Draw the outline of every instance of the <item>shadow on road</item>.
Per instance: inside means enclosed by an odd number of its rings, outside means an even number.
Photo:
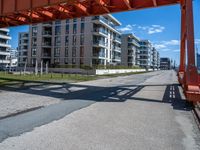
[[[192,110],[190,109],[192,108],[187,105],[185,100],[181,98],[181,95],[179,89],[179,85],[177,84],[167,85],[169,84],[153,85],[129,85],[113,87],[109,87],[109,83],[108,82],[108,87],[104,87],[87,85],[68,83],[43,82],[41,81],[29,81],[21,80],[5,79],[10,81],[12,81],[7,84],[0,86],[0,90],[17,92],[35,95],[42,96],[57,98],[61,100],[83,100],[99,102],[101,101],[108,102],[123,102],[127,100],[127,99],[145,101],[149,102],[164,103],[171,103],[174,109],[183,110],[187,110],[185,111]],[[156,86],[166,86],[162,101],[151,99],[135,97],[133,96],[147,86],[151,87]],[[74,89],[76,90],[71,90]]]

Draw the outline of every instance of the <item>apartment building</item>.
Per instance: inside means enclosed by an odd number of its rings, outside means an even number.
[[[121,48],[122,46],[121,60],[122,62],[120,63],[124,66],[128,66],[131,67],[137,65],[139,65],[139,62],[137,61],[138,55],[138,53],[140,45],[139,42],[141,40],[134,35],[132,34],[123,34],[122,37],[122,43]]]
[[[101,65],[120,64],[121,60],[121,36],[120,32],[115,28],[122,24],[111,15],[102,15],[104,16],[99,16],[85,17],[66,20],[58,20],[53,22],[49,22],[32,25],[29,28],[29,39],[28,41],[30,46],[28,48],[28,64],[32,66],[36,65],[36,60],[40,65],[40,62],[47,63],[51,65],[77,65],[75,66],[85,65],[90,66]]]
[[[27,62],[28,56],[29,40],[29,33],[27,32],[22,32],[17,36],[19,36],[18,45],[18,66],[23,67],[24,67]]]
[[[197,58],[196,56],[197,62],[196,60],[197,63],[197,67],[200,72],[200,54],[198,52],[197,54]]]
[[[140,67],[144,68],[149,69],[152,67],[153,58],[152,51],[153,48],[151,42],[148,40],[140,40],[139,42],[140,46],[139,48],[137,61]]]
[[[154,46],[152,49],[152,55],[151,68],[154,69],[159,69],[160,63],[160,58],[159,53]]]
[[[9,40],[11,40],[11,38],[9,34],[9,29],[5,28],[1,28],[0,31],[0,68],[2,68],[7,67],[10,63],[10,54],[8,50],[10,47],[11,49],[11,45],[9,44]]]
[[[160,69],[163,70],[170,70],[171,68],[171,62],[170,58],[166,58],[168,57],[164,58],[160,58]]]

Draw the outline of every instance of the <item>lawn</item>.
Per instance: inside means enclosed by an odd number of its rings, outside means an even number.
[[[104,78],[109,78],[121,76],[133,75],[134,74],[140,74],[138,73],[140,72],[135,73],[125,73],[119,74],[101,75],[89,75],[71,74],[63,74],[55,73],[39,75],[29,74],[24,75],[22,74],[11,74],[4,72],[0,72],[0,85],[8,84],[10,82],[17,82],[15,81],[22,82],[33,82],[31,81],[40,82],[76,82],[87,81],[99,79]],[[144,73],[146,72],[141,72],[139,73]]]

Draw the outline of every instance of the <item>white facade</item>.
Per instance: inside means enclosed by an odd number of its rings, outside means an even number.
[[[10,47],[11,49],[11,45],[9,45],[8,41],[12,39],[11,38],[9,34],[9,29],[5,28],[1,28],[0,31],[0,66],[1,68],[6,67],[10,64],[10,54],[8,50]]]
[[[117,64],[121,62],[121,43],[120,34],[115,27],[120,25],[120,22],[116,20],[113,16],[109,15],[103,15],[105,16],[100,16],[86,17],[74,19],[42,23],[30,26],[29,31],[29,37],[28,58],[28,64],[32,66],[36,65],[36,59],[39,65],[40,62],[47,63],[51,65],[73,65],[77,66],[84,65],[90,66],[101,65]]]
[[[139,41],[141,40],[132,34],[123,34],[122,37],[122,55],[121,53],[122,57],[121,56],[122,63],[120,63],[124,66],[129,66],[129,67],[133,66],[138,65],[137,60],[137,56],[138,50],[140,46]]]
[[[153,57],[152,52],[152,45],[150,41],[148,40],[142,40],[138,43],[140,43],[139,53],[138,54],[138,62],[140,66],[141,67],[147,69],[151,68],[152,66]]]

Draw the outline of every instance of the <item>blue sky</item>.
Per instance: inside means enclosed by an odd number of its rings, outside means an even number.
[[[159,51],[162,58],[163,57],[169,57],[173,59],[178,63],[179,63],[180,31],[180,6],[176,5],[172,6],[171,6],[156,8],[142,10],[125,12],[113,14],[122,24],[119,28],[122,32],[127,33],[133,33],[137,36],[142,39],[149,39]],[[200,52],[200,1],[198,0],[194,0],[194,6],[195,28],[195,32],[196,44]],[[18,32],[28,31],[28,26],[20,26],[18,27],[14,27],[10,28],[10,33],[12,37],[12,41],[10,41],[11,44],[13,48],[17,47]]]

